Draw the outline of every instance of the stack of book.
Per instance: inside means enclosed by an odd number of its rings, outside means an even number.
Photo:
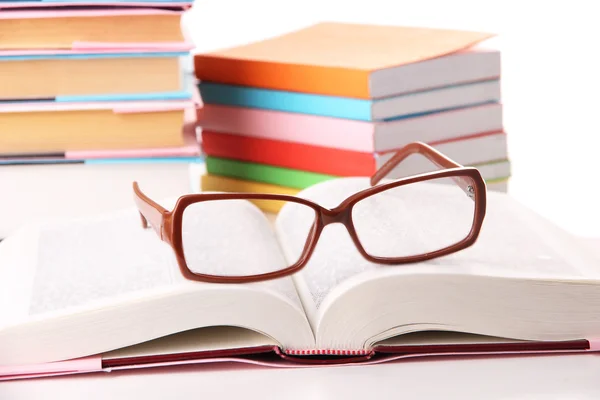
[[[315,183],[341,176],[370,176],[398,149],[410,142],[421,141],[432,145],[461,164],[479,168],[490,189],[504,191],[510,174],[506,137],[503,127],[500,85],[500,51],[490,47],[491,34],[463,31],[333,23],[322,23],[281,36],[243,46],[195,56],[195,72],[204,106],[199,112],[203,149],[206,155],[207,173],[201,178],[203,191],[248,191],[293,194]],[[437,168],[426,160],[413,156],[391,174],[391,178],[426,172]]]
[[[190,0],[148,1],[144,0],[72,2],[68,0],[7,2],[0,0],[0,158],[1,211],[0,220],[0,239],[19,225],[36,218],[87,214],[131,205],[131,183],[135,180],[143,181],[162,197],[179,195],[190,190],[189,166],[199,161],[200,151],[195,131],[197,88],[184,77],[181,63],[184,57],[189,57],[192,44],[185,38],[181,28],[182,13],[193,5]],[[8,210],[24,202],[31,203],[31,214],[13,217]]]

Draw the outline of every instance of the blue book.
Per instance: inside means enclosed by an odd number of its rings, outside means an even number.
[[[492,103],[500,102],[500,82],[497,78],[473,83],[449,86],[430,90],[409,93],[386,98],[368,100],[256,88],[207,82],[201,82],[198,86],[204,103],[220,105],[263,109],[286,112],[365,121],[383,121],[429,114],[436,112]]]

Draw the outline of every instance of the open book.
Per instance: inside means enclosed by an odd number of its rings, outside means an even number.
[[[25,228],[0,243],[0,379],[199,362],[227,360],[289,366],[322,363],[378,362],[396,358],[428,354],[459,354],[597,350],[600,333],[600,269],[595,258],[572,237],[506,195],[490,191],[485,221],[478,241],[467,250],[426,262],[395,266],[371,264],[360,256],[341,224],[327,226],[307,267],[289,278],[245,284],[215,284],[187,281],[180,274],[171,249],[150,230],[140,229],[138,213],[134,210]],[[197,230],[199,247],[224,240],[243,244],[229,250],[249,272],[263,263],[285,262],[296,251],[298,215],[284,210],[275,218],[268,218],[251,202],[239,202],[199,219]],[[368,178],[345,178],[321,182],[298,195],[332,208],[350,194],[369,186]],[[236,218],[236,230],[202,229],[222,225],[230,218]]]

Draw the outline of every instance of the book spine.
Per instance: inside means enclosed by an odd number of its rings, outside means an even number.
[[[366,152],[374,151],[375,124],[368,122],[310,115],[269,110],[209,104],[205,104],[199,111],[197,119],[202,129],[213,131],[239,134],[247,136],[301,143],[319,146]]]
[[[373,153],[344,150],[283,141],[207,131],[202,131],[202,146],[206,155],[257,163],[317,173],[340,176],[370,176],[375,172],[376,168],[375,158]]]
[[[334,67],[328,67],[311,65],[285,64],[223,57],[216,55],[205,54],[195,56],[194,61],[196,78],[203,81],[288,91],[345,97],[366,99],[370,98],[369,83],[369,71]]]
[[[245,193],[265,193],[287,195],[296,195],[301,189],[290,188],[283,186],[275,185],[253,181],[228,178],[224,176],[220,176],[208,174],[204,174],[200,177],[201,181],[202,191],[238,192]],[[276,202],[277,204],[281,204],[283,202]]]
[[[198,86],[204,104],[216,104],[230,106],[255,108],[328,117],[365,121],[372,121],[371,111],[373,102],[369,100],[292,92],[241,86],[227,85],[202,81]]]
[[[209,174],[217,175],[244,180],[254,181],[291,188],[304,189],[315,184],[328,180],[337,178],[337,176],[315,173],[293,169],[283,168],[265,164],[246,162],[232,159],[206,156],[206,169]]]
[[[364,356],[372,354],[372,350],[366,350],[362,349],[358,350],[336,349],[308,349],[304,350],[294,349],[284,349],[283,352],[284,354],[297,356],[302,355],[324,355],[347,356]]]

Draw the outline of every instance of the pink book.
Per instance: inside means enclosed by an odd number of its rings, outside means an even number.
[[[246,284],[220,284],[186,281],[181,275],[173,250],[152,231],[142,229],[136,208],[71,220],[50,221],[22,229],[0,243],[0,266],[10,265],[10,272],[0,282],[0,380],[141,369],[205,363],[245,363],[284,368],[370,364],[439,356],[447,357],[590,353],[600,350],[600,275],[595,254],[577,239],[504,193],[488,192],[485,220],[476,244],[464,250],[426,262],[400,265],[384,265],[367,262],[342,230],[324,231],[320,246],[296,277]],[[183,222],[182,237],[190,234],[185,256],[189,264],[199,257],[198,272],[220,271],[231,274],[252,273],[285,266],[296,250],[298,229],[308,214],[284,208],[276,218],[277,236],[273,233],[269,219],[250,202],[199,202],[191,219]],[[384,203],[399,198],[404,202],[385,208],[364,207],[353,218],[360,241],[384,231],[387,235],[376,236],[379,249],[414,251],[448,237],[436,236],[462,218],[457,203],[472,204],[462,191],[443,219],[440,213],[448,199],[448,183],[427,187],[426,197],[408,204],[415,192],[381,199]],[[297,194],[332,208],[349,195],[370,186],[368,178],[353,177],[329,180],[308,188]],[[404,211],[433,204],[438,206],[429,213],[419,213],[419,224],[413,224]],[[401,240],[390,228],[402,218]],[[159,201],[169,211],[176,198]],[[382,222],[371,230],[359,221]]]
[[[205,104],[198,112],[199,125],[206,130],[266,139],[270,139],[369,153],[393,150],[413,141],[437,142],[455,138],[479,134],[483,132],[495,132],[503,130],[502,112],[502,104],[490,104],[445,111],[432,114],[382,122],[370,122],[250,108]]]

